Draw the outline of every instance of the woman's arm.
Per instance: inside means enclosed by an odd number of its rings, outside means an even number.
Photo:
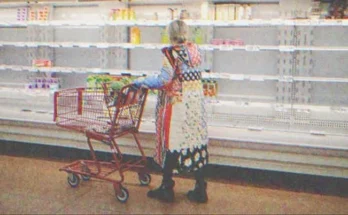
[[[174,71],[172,67],[167,58],[168,57],[164,57],[162,69],[161,67],[161,73],[157,76],[151,76],[144,79],[138,79],[133,82],[137,87],[139,87],[143,85],[150,88],[160,88],[172,80],[174,73]]]

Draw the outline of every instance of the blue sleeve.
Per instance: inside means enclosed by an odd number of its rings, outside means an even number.
[[[151,76],[141,80],[138,79],[133,82],[137,87],[141,87],[139,86],[144,85],[150,88],[159,88],[163,86],[168,82],[170,81],[171,77],[170,78],[170,74],[167,70],[166,72],[166,67],[164,67],[161,69],[161,73],[157,76]]]

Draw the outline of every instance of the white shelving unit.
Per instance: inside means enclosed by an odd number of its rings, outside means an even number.
[[[62,48],[95,48],[102,49],[115,48],[132,49],[136,48],[153,49],[161,49],[167,46],[166,44],[158,44],[146,43],[142,44],[120,43],[90,43],[68,42],[10,42],[0,41],[0,47],[3,46],[26,47],[28,48],[39,47]],[[283,45],[279,46],[250,45],[240,45],[242,46],[234,45],[219,45],[203,44],[199,46],[201,50],[212,51],[247,51],[251,52],[262,51],[275,51],[284,52],[307,51],[331,51],[338,52],[336,51],[348,52],[348,46],[339,47],[321,46],[287,46]]]
[[[197,20],[185,20],[189,26],[200,26],[223,27],[258,27],[281,26],[310,26],[314,27],[337,26],[348,26],[348,21],[343,19],[341,20],[285,20],[281,19],[263,20],[245,20],[223,21]],[[97,21],[71,20],[53,20],[51,21],[0,21],[0,27],[25,27],[34,25],[35,26],[79,27],[90,26],[98,27],[103,26],[158,26],[163,27],[167,26],[170,22],[170,20],[161,20],[157,21],[153,20],[135,20],[137,21],[129,20],[105,21],[101,20]]]
[[[348,137],[348,51],[348,20],[321,20],[272,18],[268,19],[257,18],[252,20],[219,21],[201,20],[185,20],[191,28],[200,28],[204,34],[201,48],[204,60],[204,69],[210,69],[211,73],[203,73],[203,78],[216,80],[219,86],[218,97],[207,98],[207,107],[211,136],[222,141],[251,141],[255,143],[257,138],[265,142],[275,144],[281,139],[290,144],[308,146],[306,141],[302,142],[288,136],[307,135],[314,139],[311,146],[316,147],[315,140],[321,148],[325,144],[332,148],[345,146],[342,140]],[[47,5],[51,8],[52,19],[48,21],[15,21],[12,15],[5,17],[6,13],[13,14],[18,7],[28,7],[28,4],[0,4],[0,73],[1,79],[0,86],[22,86],[25,93],[24,85],[29,75],[41,73],[55,73],[63,80],[62,84],[64,88],[84,85],[88,74],[105,74],[120,75],[125,73],[137,76],[152,75],[158,74],[162,63],[160,49],[168,45],[159,43],[161,33],[170,20],[146,20],[141,17],[137,20],[125,20],[109,21],[106,14],[112,8],[128,7],[120,2],[62,3],[39,3],[35,7]],[[135,26],[141,29],[141,44],[129,44],[128,29]],[[213,38],[230,39],[242,39],[245,45],[213,45],[209,43]],[[49,68],[36,68],[31,65],[31,60],[37,58],[51,58],[54,65]],[[137,11],[141,11],[146,7],[156,7],[156,10],[167,10],[166,3],[145,5],[138,3],[129,5]],[[169,7],[185,8],[189,10],[199,10],[198,5],[203,1],[198,0],[185,5],[179,2],[172,3]],[[145,115],[148,121],[153,120],[155,98],[150,97]],[[6,104],[0,105],[0,109],[14,106],[21,94],[18,88],[18,97],[12,101],[6,96]],[[215,162],[228,165],[228,160],[219,160],[217,153]],[[36,109],[35,103],[25,100],[24,104]],[[242,137],[232,129],[241,129],[246,133]],[[255,168],[269,168],[264,165],[254,164]],[[348,165],[343,175],[348,178]],[[254,167],[245,163],[239,165],[247,167]],[[248,133],[255,138],[248,140]],[[231,165],[237,165],[233,157]],[[46,95],[48,104],[51,98]],[[150,131],[154,132],[153,128],[149,126]],[[231,138],[232,133],[237,136]]]

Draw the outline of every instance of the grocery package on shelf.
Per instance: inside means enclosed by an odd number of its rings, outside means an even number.
[[[31,9],[30,8],[29,15],[29,21],[33,21],[37,20],[37,15],[36,11],[35,11]]]
[[[133,9],[125,8],[117,8],[115,9],[111,9],[111,11],[109,15],[111,21],[112,20],[135,20],[136,18],[135,11]]]
[[[202,80],[204,96],[207,97],[215,97],[217,96],[218,88],[218,84],[216,80],[214,79],[209,78],[206,78],[202,79]]]
[[[27,21],[28,17],[28,8],[18,8],[17,11],[17,21]]]
[[[59,78],[55,77],[54,73],[47,74],[45,73],[40,72],[36,73],[32,76],[28,78],[30,82],[26,85],[26,89],[49,89],[53,91],[54,91],[60,88],[60,82]],[[32,62],[32,66],[37,68],[44,67],[52,67],[52,61],[47,59],[34,59]]]
[[[32,21],[45,21],[49,20],[49,16],[50,10],[48,7],[42,7],[38,8],[30,8],[29,13],[29,20]]]
[[[328,9],[328,17],[326,18],[336,19],[340,19],[347,18],[346,16],[348,15],[347,12],[348,4],[346,0],[334,0],[336,1],[331,1],[331,2]]]
[[[120,76],[110,75],[105,74],[103,75],[89,75],[87,78],[87,87],[90,88],[101,88],[103,83],[110,83],[110,87],[114,90],[119,90],[124,86],[131,83],[137,77],[133,76],[127,75]]]
[[[164,44],[169,44],[170,40],[169,42],[169,37],[168,32],[166,28],[162,28],[161,33],[161,43]]]
[[[200,27],[195,27],[193,28],[192,37],[192,41],[196,43],[197,44],[203,44],[203,35],[202,28]]]
[[[30,90],[37,89],[41,89],[54,90],[54,91],[60,88],[60,79],[56,77],[55,77],[54,73],[49,74],[43,73],[36,73],[36,74],[29,78],[29,81],[26,85],[26,89],[32,89]]]
[[[141,35],[140,28],[138,27],[132,27],[131,30],[131,36],[130,34],[131,41],[129,41],[133,44],[140,44],[141,40]]]
[[[32,66],[35,67],[52,67],[52,61],[47,59],[34,59],[32,62]]]
[[[37,11],[38,15],[38,20],[41,21],[47,21],[48,19],[49,11],[48,7],[44,7],[43,9]]]
[[[215,38],[211,40],[211,44],[216,45],[226,45],[241,46],[245,45],[244,41],[239,39],[223,39]]]
[[[312,1],[311,5],[310,14],[310,18],[313,19],[319,19],[321,14],[320,1]]]

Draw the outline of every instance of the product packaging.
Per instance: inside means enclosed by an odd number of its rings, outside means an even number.
[[[132,27],[131,30],[131,43],[134,44],[140,44],[141,33],[139,27]]]

